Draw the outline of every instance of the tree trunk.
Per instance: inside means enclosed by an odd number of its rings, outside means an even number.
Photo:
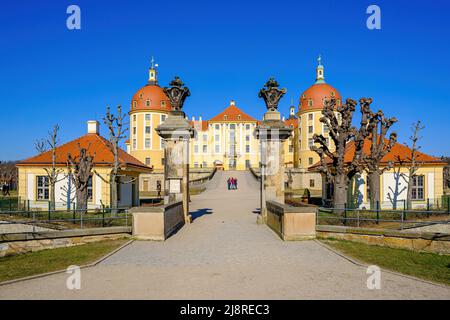
[[[377,204],[380,200],[380,173],[376,171],[368,173],[369,179],[370,199],[370,207],[373,211],[377,208]]]
[[[117,184],[116,180],[114,175],[111,175],[110,181],[111,197],[111,213],[114,217],[117,213],[118,203]]]
[[[53,211],[54,211],[56,207],[55,200],[55,183],[53,183],[50,187],[50,202],[49,209]]]
[[[347,200],[348,184],[345,176],[343,175],[339,175],[335,177],[334,186],[334,196],[333,207],[335,208],[334,212],[337,213],[343,213]]]
[[[77,211],[80,213],[86,213],[87,209],[87,189],[83,188],[84,189],[79,188],[81,189],[76,189],[76,196],[77,204],[76,202]]]
[[[406,203],[407,210],[412,210],[412,193],[413,179],[413,175],[410,174],[408,178],[407,194]]]

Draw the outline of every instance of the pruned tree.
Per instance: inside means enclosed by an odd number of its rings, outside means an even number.
[[[91,179],[94,157],[90,154],[89,154],[87,148],[82,148],[79,144],[79,155],[74,156],[68,153],[67,168],[68,166],[69,177],[71,177],[75,187],[76,201],[76,209],[82,212],[86,212],[87,208],[88,198],[88,188],[90,177]]]
[[[47,151],[46,142],[46,140],[44,139],[39,139],[34,142],[35,148],[39,155]]]
[[[412,209],[412,194],[414,178],[419,168],[422,164],[422,161],[420,161],[420,155],[419,151],[421,148],[418,143],[421,138],[420,133],[425,127],[422,125],[420,119],[418,121],[412,124],[411,131],[411,136],[409,137],[410,143],[409,145],[407,144],[411,151],[410,156],[406,158],[405,164],[407,164],[408,175],[403,175],[403,178],[407,184],[407,197],[406,202],[408,211]]]
[[[111,198],[111,208],[112,214],[116,214],[118,206],[118,183],[124,183],[124,181],[120,181],[120,177],[119,175],[120,171],[119,150],[119,144],[122,139],[126,138],[125,133],[127,132],[128,128],[125,127],[124,123],[124,119],[125,115],[122,113],[122,109],[120,105],[117,108],[117,116],[111,113],[109,107],[107,107],[106,115],[103,118],[103,120],[108,129],[109,133],[109,139],[108,147],[113,155],[113,161],[109,179]]]
[[[391,150],[394,145],[397,141],[397,134],[394,132],[390,134],[388,142],[386,138],[387,133],[393,124],[397,122],[397,118],[386,118],[381,110],[380,110],[375,114],[370,115],[371,123],[371,131],[369,135],[371,143],[370,153],[368,154],[363,153],[362,158],[367,171],[370,194],[370,205],[371,209],[375,209],[377,204],[380,200],[380,177],[385,171],[390,170],[393,166],[393,162],[388,162],[387,165],[381,168],[380,165],[382,160]]]
[[[51,153],[51,168],[44,168],[48,179],[48,186],[50,187],[50,191],[49,198],[50,202],[49,206],[50,210],[55,210],[56,203],[55,194],[55,187],[56,183],[65,179],[64,168],[57,168],[57,148],[59,143],[58,138],[59,125],[54,125],[53,130],[48,132],[48,138],[44,140],[37,140],[35,144],[36,149],[41,153],[45,151],[45,141],[48,146]]]
[[[4,190],[5,192],[4,196],[5,195],[9,193],[9,189],[13,189],[17,187],[18,178],[16,165],[18,161],[0,161],[0,188],[5,184],[7,185],[8,191]]]
[[[334,184],[334,194],[333,205],[337,212],[341,212],[347,201],[347,196],[349,183],[357,173],[361,173],[364,168],[362,158],[364,141],[371,131],[371,118],[373,114],[370,109],[371,99],[367,98],[360,99],[360,107],[361,117],[359,130],[353,126],[352,122],[357,103],[354,99],[347,99],[345,103],[336,107],[336,99],[333,98],[325,101],[320,121],[329,127],[329,134],[335,146],[335,152],[331,151],[328,145],[328,140],[321,134],[314,134],[313,139],[320,146],[314,146],[310,148],[320,156],[320,163],[318,170],[325,175],[330,182]],[[345,163],[345,155],[347,147],[351,141],[354,145],[354,153],[350,163]]]

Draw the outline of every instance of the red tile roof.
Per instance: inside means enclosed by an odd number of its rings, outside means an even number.
[[[250,116],[245,113],[234,105],[232,104],[223,111],[214,117],[209,120],[210,122],[227,121],[254,121],[256,122],[257,120]]]
[[[382,158],[380,165],[383,166],[387,165],[390,162],[398,166],[401,161],[404,165],[410,163],[411,155],[412,152],[410,148],[405,145],[397,143],[392,147],[391,151]],[[416,151],[416,157],[417,161],[425,165],[438,164],[445,165],[445,161],[439,158],[431,156],[421,152]],[[346,151],[344,157],[344,162],[347,164],[351,163],[355,152],[355,146],[353,140],[347,144]],[[370,139],[366,139],[363,146],[363,153],[369,156],[370,152],[372,143]],[[308,168],[313,170],[321,164],[319,162]],[[327,158],[327,163],[331,163],[331,159]],[[389,142],[386,140],[386,144]]]
[[[298,126],[298,119],[294,118],[292,119],[286,119],[284,122],[284,124],[288,126],[292,126],[293,128],[297,128]]]
[[[113,154],[108,147],[109,141],[97,134],[90,133],[62,145],[57,148],[56,155],[56,162],[58,166],[66,166],[68,156],[69,152],[73,156],[79,155],[79,147],[86,148],[90,154],[94,157],[94,166],[110,166],[113,161]],[[122,167],[131,167],[146,171],[150,171],[153,170],[123,150],[119,148],[118,157]],[[46,151],[46,152],[22,161],[17,164],[19,166],[44,166],[51,165],[52,161],[52,151]]]

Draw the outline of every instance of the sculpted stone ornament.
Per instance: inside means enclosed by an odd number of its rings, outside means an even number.
[[[266,106],[269,111],[277,111],[278,105],[279,102],[281,98],[287,91],[285,88],[279,89],[279,85],[277,81],[272,77],[265,83],[265,87],[262,88],[259,93],[258,97],[264,99]]]
[[[172,111],[182,111],[182,108],[185,100],[189,95],[190,97],[190,92],[188,88],[184,86],[184,84],[178,76],[177,76],[168,84],[172,87],[166,87],[163,89],[165,93],[169,98],[171,102],[172,107]]]

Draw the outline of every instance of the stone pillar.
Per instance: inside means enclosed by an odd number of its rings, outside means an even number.
[[[291,136],[292,129],[284,124],[281,120],[281,116],[277,109],[280,98],[286,93],[286,89],[278,89],[278,83],[272,78],[265,84],[265,88],[260,90],[259,97],[264,99],[268,110],[265,114],[262,123],[256,128],[255,133],[256,138],[260,140],[261,156],[261,160],[260,164],[261,170],[261,212],[257,219],[258,223],[266,223],[267,217],[266,201],[272,200],[284,205],[284,153],[283,142]]]
[[[182,108],[185,98],[190,95],[189,90],[178,77],[176,77],[170,84],[171,88],[164,88],[164,91],[171,101],[172,109],[164,123],[160,125],[156,128],[157,134],[165,140],[165,148],[164,193],[165,204],[181,201],[183,202],[183,210],[186,224],[191,222],[189,211],[189,140],[195,135],[195,130],[186,119]]]

